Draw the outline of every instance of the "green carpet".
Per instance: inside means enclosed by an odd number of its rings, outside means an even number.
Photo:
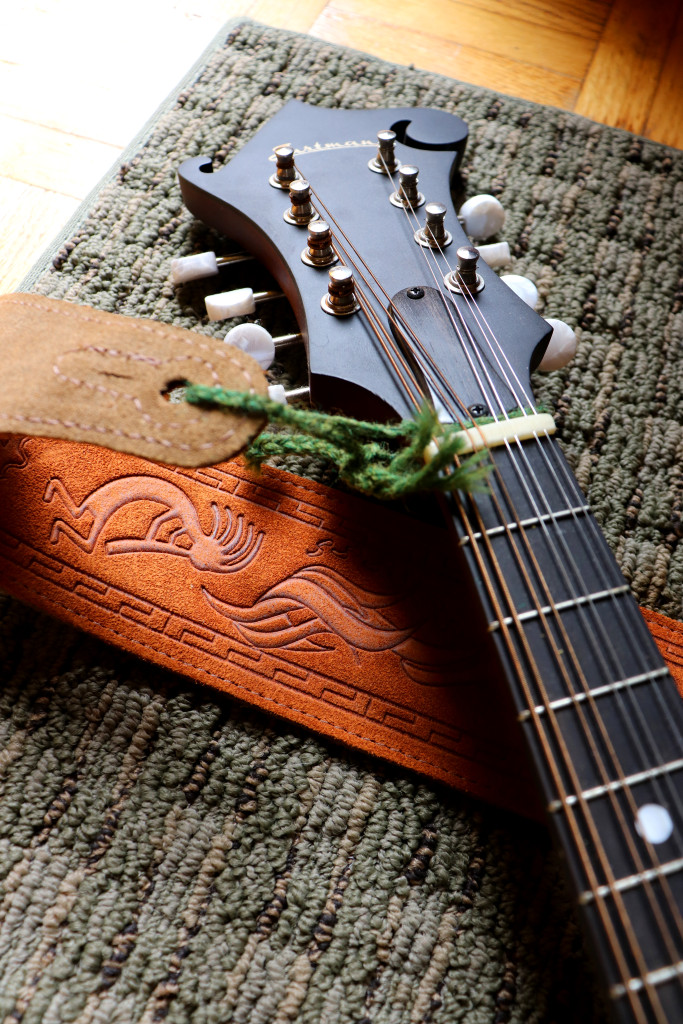
[[[580,939],[543,831],[266,719],[61,626],[4,597],[0,613],[0,658],[5,672],[0,701],[0,1019],[15,1022],[305,1022],[413,1024],[602,1021]],[[557,408],[563,443],[640,603],[681,616],[683,467],[682,338],[683,154],[571,116],[248,22],[230,30],[128,152],[122,165],[86,204],[50,257],[27,282],[36,292],[124,314],[152,317],[210,334],[226,328],[200,321],[204,283],[175,293],[167,281],[170,258],[221,243],[183,210],[174,172],[185,157],[209,153],[221,165],[289,98],[332,107],[434,106],[456,112],[470,124],[471,139],[464,167],[468,193],[491,190],[503,200],[516,271],[538,283],[544,312],[579,327],[581,349],[571,367],[538,381],[538,397]],[[290,363],[277,371],[284,381],[298,372]],[[324,466],[300,467],[325,479]]]

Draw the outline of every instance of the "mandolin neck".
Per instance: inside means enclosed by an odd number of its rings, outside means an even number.
[[[683,705],[625,581],[557,444],[548,438],[494,449],[489,494],[453,498],[453,524],[469,564],[540,782],[554,832],[566,856],[572,882],[606,977],[608,991],[618,1021],[665,1024],[683,1020],[683,793]],[[655,811],[638,811],[649,804]]]

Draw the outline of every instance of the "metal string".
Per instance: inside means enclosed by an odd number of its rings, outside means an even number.
[[[498,397],[497,395],[499,403],[499,407],[504,415],[507,416],[507,414],[505,410],[502,406],[502,404],[500,401],[499,395]],[[470,330],[469,332],[469,328],[466,328],[473,345],[477,345],[476,344],[473,337],[472,336]],[[501,365],[499,360],[498,359],[498,364],[501,369],[503,377],[507,377],[507,375],[503,369]],[[467,292],[467,288],[465,287],[463,287],[463,291],[465,294],[465,301],[468,301]],[[460,315],[457,306],[453,297],[451,297],[453,302],[453,304],[456,309],[458,313],[458,315]],[[489,334],[490,332],[491,336],[496,343],[497,345],[497,342],[494,335],[492,334],[494,333],[490,331],[490,327],[489,329]],[[464,339],[462,339],[462,336],[458,330],[457,332],[460,337],[461,341],[461,343],[464,343]],[[578,784],[578,778],[577,781],[577,786],[575,787],[580,793],[580,784]],[[561,663],[559,657],[558,658],[558,664],[561,668]],[[597,756],[597,750],[596,752],[596,758],[599,762],[599,758]],[[588,733],[589,736],[592,740],[592,734]],[[479,352],[478,351],[478,347],[475,347],[475,351]],[[521,534],[522,532],[522,536],[524,535],[524,531],[522,529]],[[425,251],[425,256],[428,260],[427,254]],[[482,334],[486,333],[483,330],[482,329]],[[514,390],[512,387],[511,389],[511,391],[512,389],[514,394]],[[528,579],[528,574],[525,573],[525,576],[526,574]],[[540,687],[541,690],[543,690],[543,687]],[[510,451],[509,447],[508,445],[508,450]],[[512,606],[512,602],[510,600],[510,602]],[[507,358],[505,356],[506,360],[507,362]],[[525,569],[525,566],[522,567]],[[538,610],[539,610],[540,613],[540,607]],[[475,318],[476,319],[477,319],[476,315]],[[585,727],[585,723],[584,721],[584,725]],[[561,739],[562,739],[561,735],[560,738]],[[565,754],[566,756],[566,752],[565,750]],[[479,321],[478,321],[479,323],[481,322]],[[454,326],[456,326],[455,323]],[[513,453],[511,452],[510,452],[511,454]],[[512,460],[513,462],[515,461],[513,460]],[[432,273],[433,275],[433,270]],[[456,329],[457,331],[457,326]],[[490,342],[489,345],[490,347]],[[509,361],[508,364],[509,366]],[[517,524],[520,525],[522,524]],[[495,562],[495,557],[494,560]],[[559,656],[559,651],[558,654]],[[532,704],[533,706],[533,701]],[[582,708],[581,710],[583,710]],[[563,745],[562,743],[561,745]],[[561,788],[563,788],[562,786]],[[412,213],[412,210],[411,211]],[[407,211],[406,212],[407,214]],[[373,276],[374,278],[374,275]],[[477,311],[478,313],[478,310]],[[504,353],[503,354],[504,356]],[[519,381],[518,382],[519,384]],[[523,391],[523,388],[522,389]],[[482,525],[483,527],[483,524]],[[515,546],[516,548],[516,545]]]

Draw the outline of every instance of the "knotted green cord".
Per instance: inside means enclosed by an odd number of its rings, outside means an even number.
[[[486,453],[468,454],[457,467],[452,460],[462,449],[461,429],[453,425],[440,423],[433,409],[425,404],[413,420],[406,420],[394,425],[384,425],[282,405],[268,398],[216,387],[188,384],[184,399],[193,404],[218,406],[289,428],[291,433],[259,434],[244,452],[249,462],[260,466],[267,458],[293,454],[327,458],[337,466],[342,481],[352,488],[381,499],[393,499],[421,491],[483,490],[489,466],[482,465]],[[436,437],[439,445],[430,461],[425,462],[425,450]]]

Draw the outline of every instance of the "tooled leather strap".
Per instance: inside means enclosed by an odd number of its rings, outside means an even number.
[[[495,670],[484,658],[465,599],[459,599],[457,570],[449,559],[447,532],[406,518],[383,507],[271,469],[255,475],[238,460],[203,469],[170,468],[94,446],[11,435],[0,446],[0,583],[17,597],[132,652],[284,718],[517,811],[533,813],[529,795],[535,791],[517,743],[517,729],[500,710],[492,680]],[[646,612],[650,627],[680,685],[683,678],[683,636],[680,625]]]

